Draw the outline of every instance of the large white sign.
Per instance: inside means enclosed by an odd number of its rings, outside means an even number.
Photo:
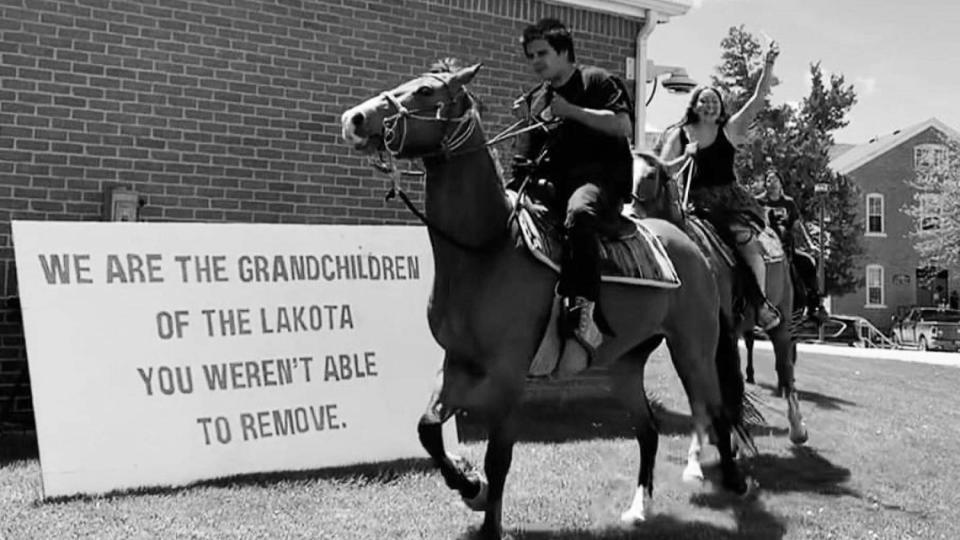
[[[422,227],[37,222],[14,221],[12,226],[45,496],[49,497],[156,485],[181,485],[199,480],[254,472],[297,470],[424,456],[415,431],[443,358],[426,325],[426,305],[433,274],[432,254]],[[456,442],[452,421],[445,432],[448,444]]]

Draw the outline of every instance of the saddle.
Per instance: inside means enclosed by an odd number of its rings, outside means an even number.
[[[659,238],[640,220],[625,215],[618,215],[616,221],[601,224],[599,238],[601,281],[631,285],[670,289],[679,287],[681,283],[675,268]],[[525,245],[535,259],[559,274],[562,251],[561,226],[551,215],[547,207],[525,194],[519,198],[515,193],[509,192],[514,203],[517,207],[517,222]]]
[[[609,223],[601,224],[599,238],[601,281],[637,286],[670,289],[679,287],[681,282],[661,240],[641,220],[624,215],[619,215]],[[562,252],[561,227],[556,218],[551,215],[547,207],[525,194],[519,195],[511,190],[507,192],[516,210],[518,229],[525,246],[536,260],[559,273]],[[563,345],[558,328],[562,299],[555,295],[548,324],[528,371],[531,376],[537,377],[550,375],[557,366]]]
[[[685,221],[685,230],[704,253],[718,253],[723,261],[731,268],[735,267],[736,261],[732,246],[720,236],[716,228],[710,221],[692,213],[687,213]],[[785,257],[785,251],[780,240],[771,227],[766,227],[758,236],[759,244],[764,262],[770,264],[782,261]]]

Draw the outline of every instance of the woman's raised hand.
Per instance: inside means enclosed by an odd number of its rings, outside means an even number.
[[[765,66],[769,67],[773,65],[776,59],[780,52],[778,43],[775,41],[771,41],[770,45],[766,52],[764,60]]]

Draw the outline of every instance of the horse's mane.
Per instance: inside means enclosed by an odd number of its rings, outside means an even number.
[[[663,162],[653,151],[644,150],[640,150],[635,152],[636,156],[646,159],[650,163],[655,166],[660,167],[664,167]]]
[[[437,60],[431,64],[427,73],[432,74],[450,74],[455,73],[467,67],[459,58],[453,57],[445,57]],[[477,109],[477,113],[482,117],[485,110],[484,102],[474,93],[467,90],[467,93],[473,101]]]
[[[460,59],[453,57],[446,57],[439,59],[430,65],[428,73],[440,74],[443,73],[454,73],[466,67]]]

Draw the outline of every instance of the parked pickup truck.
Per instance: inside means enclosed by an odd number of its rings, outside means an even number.
[[[960,310],[939,308],[912,308],[903,318],[894,319],[892,329],[892,339],[898,345],[910,347],[914,346],[921,350],[932,350],[955,351],[960,350]]]

